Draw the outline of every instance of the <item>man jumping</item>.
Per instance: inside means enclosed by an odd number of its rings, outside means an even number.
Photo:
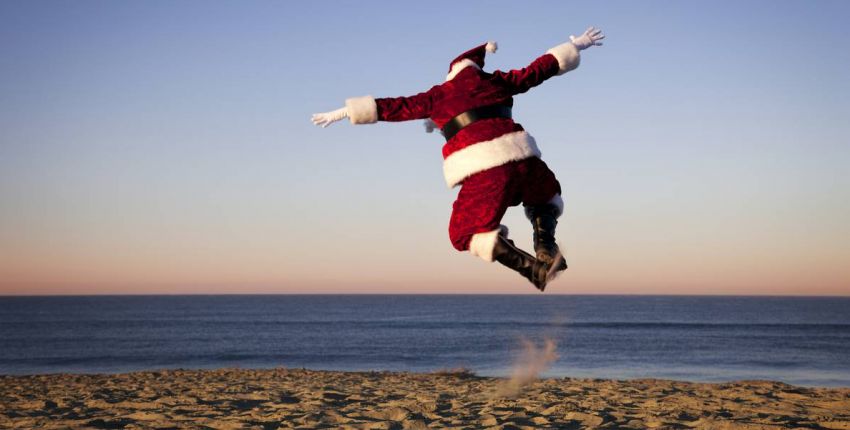
[[[452,61],[445,82],[413,96],[392,98],[375,98],[368,96],[347,99],[343,108],[313,115],[312,123],[324,127],[347,117],[352,124],[368,124],[380,121],[403,121],[427,118],[426,128],[439,128],[447,141],[442,149],[444,177],[449,187],[462,186],[453,207],[449,228],[450,241],[457,250],[471,253],[489,262],[496,261],[519,273],[543,291],[552,273],[568,268],[554,237],[557,221],[563,210],[560,184],[544,162],[534,139],[512,117],[513,96],[525,92],[554,76],[561,75],[578,67],[582,50],[599,45],[604,37],[600,30],[591,27],[578,37],[570,36],[571,41],[552,48],[521,70],[483,72],[485,53],[497,51],[496,43],[489,42],[465,52]],[[521,203],[533,227],[535,257],[518,248],[508,237],[508,229],[500,224],[507,208]]]

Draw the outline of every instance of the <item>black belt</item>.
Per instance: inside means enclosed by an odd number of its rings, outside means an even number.
[[[475,108],[462,113],[454,117],[443,126],[442,131],[444,136],[447,141],[456,135],[463,128],[479,120],[493,118],[512,118],[511,107],[500,105],[492,105]]]

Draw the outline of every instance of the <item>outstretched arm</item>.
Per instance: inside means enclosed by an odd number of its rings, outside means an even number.
[[[428,118],[431,113],[437,86],[428,91],[407,97],[385,98],[376,99],[378,120],[383,121],[390,121],[394,122]]]
[[[335,122],[349,117],[351,124],[367,124],[376,122],[378,120],[376,99],[371,96],[364,96],[362,97],[350,98],[345,101],[345,106],[336,110],[322,113],[313,114],[311,119],[314,124],[324,128]]]
[[[509,85],[515,93],[522,93],[527,91],[531,88],[540,84],[547,79],[554,76],[561,75],[578,67],[580,60],[579,52],[592,46],[602,45],[601,41],[604,37],[600,30],[590,27],[580,37],[570,36],[571,42],[567,42],[550,49],[542,56],[536,59],[528,66],[524,68],[507,72],[496,71],[492,74],[499,78]]]
[[[370,96],[359,97],[347,99],[345,107],[329,112],[314,114],[311,121],[316,125],[324,127],[345,118],[349,118],[352,124],[369,124],[379,121],[402,121],[427,118],[431,112],[435,91],[434,87],[431,90],[408,97],[384,98],[376,99]]]

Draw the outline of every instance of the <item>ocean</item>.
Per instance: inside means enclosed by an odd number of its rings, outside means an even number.
[[[558,358],[542,376],[629,379],[646,377],[708,382],[765,379],[807,386],[850,386],[850,298],[820,297],[616,296],[537,295],[280,295],[0,297],[0,374],[109,373],[167,368],[276,367],[366,371],[377,370],[429,372],[463,367],[483,376],[508,376],[527,342],[541,345],[547,338],[556,342]]]

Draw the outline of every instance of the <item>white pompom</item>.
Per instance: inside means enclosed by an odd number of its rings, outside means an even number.
[[[485,51],[491,53],[495,53],[498,48],[497,42],[493,41],[488,41],[485,47]]]

